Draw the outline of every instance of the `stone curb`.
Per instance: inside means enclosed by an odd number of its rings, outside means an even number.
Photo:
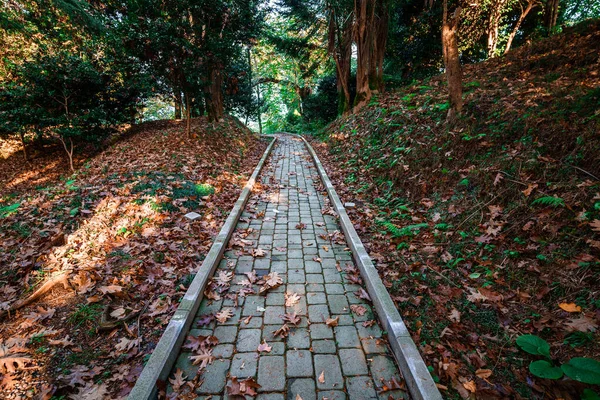
[[[412,398],[419,400],[441,400],[442,396],[438,389],[387,290],[378,274],[377,270],[349,218],[347,213],[315,151],[303,136],[302,138],[314,161],[321,179],[325,186],[333,206],[339,217],[340,224],[352,251],[354,259],[358,266],[365,281],[368,292],[372,300],[380,320],[388,334],[389,342],[400,369],[406,382]]]
[[[253,187],[277,139],[275,136],[267,148],[236,202],[188,289],[171,319],[166,329],[128,397],[129,400],[142,400],[155,399],[157,395],[157,380],[166,381],[175,362],[187,333],[194,319],[203,297],[204,290],[220,261],[231,236],[249,198]]]

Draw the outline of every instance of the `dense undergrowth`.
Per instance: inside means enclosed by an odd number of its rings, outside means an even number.
[[[514,341],[523,334],[534,334],[550,342],[548,363],[557,366],[579,356],[600,360],[598,325],[600,321],[600,27],[599,21],[579,25],[562,34],[518,49],[503,57],[465,67],[465,113],[453,127],[445,123],[447,104],[444,75],[378,97],[359,113],[333,122],[320,136],[324,143],[315,142],[344,200],[357,203],[351,215],[397,305],[445,397],[452,398],[552,398],[577,399],[600,391],[600,387],[564,377],[557,380],[536,378],[527,367],[539,358],[521,350]]]
[[[40,183],[39,177],[44,175],[43,163],[34,163],[29,174],[25,165],[0,175],[8,178],[0,183],[3,189],[0,195],[0,390],[1,398],[112,398],[122,398],[128,394],[201,262],[246,181],[267,145],[234,119],[228,118],[220,124],[209,124],[203,119],[193,120],[194,139],[186,138],[184,121],[159,121],[140,125],[124,138],[88,160],[73,175],[52,174],[52,179]],[[26,306],[4,313],[50,282],[58,282],[46,294]],[[193,222],[183,216],[192,210],[201,216]]]

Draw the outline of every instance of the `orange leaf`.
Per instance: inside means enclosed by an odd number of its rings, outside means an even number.
[[[559,307],[565,311],[570,312],[580,312],[582,311],[581,307],[577,305],[574,303],[561,303],[560,302]]]

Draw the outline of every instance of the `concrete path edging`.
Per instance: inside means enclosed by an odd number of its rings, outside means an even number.
[[[380,320],[388,334],[388,339],[396,360],[406,382],[412,398],[418,400],[439,400],[443,399],[417,348],[384,284],[379,276],[376,268],[366,250],[351,221],[348,216],[346,210],[316,153],[312,147],[305,138],[301,136],[317,168],[320,177],[326,189],[333,206],[339,217],[341,227],[349,243],[354,259],[358,266],[365,281],[368,292],[372,300]]]
[[[167,381],[171,369],[174,364],[203,297],[204,290],[220,261],[231,236],[250,196],[253,187],[278,138],[274,137],[271,141],[251,176],[247,182],[204,260],[157,345],[128,397],[129,400],[145,400],[157,398],[157,380]]]

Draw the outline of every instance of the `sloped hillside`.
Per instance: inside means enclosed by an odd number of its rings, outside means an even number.
[[[38,187],[24,176],[27,187],[17,183],[21,175],[12,174],[9,181],[2,182],[2,188],[20,188],[14,195],[3,190],[0,198],[0,398],[41,398],[122,398],[128,394],[170,318],[242,188],[267,145],[236,120],[229,118],[214,127],[203,119],[194,120],[195,139],[186,138],[183,122],[165,121],[143,124],[121,141],[89,160],[74,174]],[[191,210],[202,216],[192,222],[183,216]],[[43,295],[24,305],[22,301],[47,288]]]
[[[359,113],[333,122],[314,142],[344,200],[358,204],[351,215],[397,305],[434,376],[447,398],[548,398],[577,399],[599,393],[600,347],[598,328],[600,320],[600,22],[579,25],[558,36],[517,49],[506,56],[466,67],[464,79],[466,110],[455,126],[445,124],[447,105],[444,75],[380,96]],[[574,379],[574,368],[581,368],[578,380]],[[582,361],[577,357],[587,357],[596,361]]]

